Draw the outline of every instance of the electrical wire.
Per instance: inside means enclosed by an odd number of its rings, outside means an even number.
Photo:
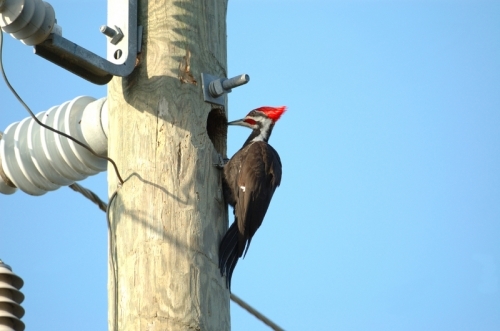
[[[76,183],[69,185],[69,187],[73,190],[80,193],[90,200],[98,205],[100,209],[106,212],[106,216],[109,236],[109,253],[112,266],[115,289],[114,299],[115,305],[115,322],[114,329],[117,330],[117,306],[118,302],[117,275],[117,267],[113,251],[116,247],[113,233],[109,216],[109,207],[117,196],[117,192],[116,190],[110,198],[109,204],[104,203],[95,193]],[[35,115],[11,85],[6,75],[3,64],[3,31],[0,31],[0,70],[6,84],[15,97],[23,106],[37,124],[70,140],[89,151],[93,155],[99,158],[106,160],[112,164],[119,182],[119,189],[124,182],[115,163],[110,157],[100,155],[95,152],[88,146],[71,136],[65,133],[51,127],[41,122]]]
[[[113,271],[113,279],[115,287],[114,296],[115,313],[114,330],[117,330],[117,306],[118,302],[117,283],[117,267],[116,263],[115,258],[116,251],[111,250],[116,249],[115,244],[115,240],[111,226],[109,215],[109,210],[111,205],[116,197],[118,192],[116,190],[110,198],[109,204],[104,203],[101,199],[98,198],[96,194],[89,190],[83,187],[84,190],[93,193],[89,195],[85,194],[83,195],[99,206],[102,211],[99,201],[103,203],[106,208],[106,214],[108,229],[109,237],[110,249],[109,253]],[[275,323],[237,296],[232,293],[230,295],[230,299],[258,319],[275,331],[285,331]],[[97,200],[92,198],[90,197],[97,197]]]
[[[276,331],[284,331],[284,329],[283,329],[273,322],[268,318],[259,312],[244,301],[232,293],[230,295],[231,300],[239,305],[246,310],[255,317],[271,328]]]
[[[98,205],[100,209],[106,212],[106,217],[109,236],[109,252],[112,266],[115,291],[114,295],[115,315],[114,327],[117,331],[117,309],[118,299],[117,286],[118,272],[115,259],[115,239],[113,235],[109,213],[110,207],[117,195],[116,190],[110,198],[109,204],[104,203],[95,193],[75,183],[69,186],[74,190],[82,194],[88,199]],[[3,65],[3,31],[0,31],[0,70],[4,80],[9,89],[28,112],[35,122],[46,129],[56,133],[74,142],[87,150],[96,157],[105,159],[112,164],[121,186],[124,182],[118,170],[116,163],[109,157],[100,155],[95,152],[88,146],[69,135],[65,133],[46,125],[39,120],[11,85],[6,75]],[[235,295],[231,293],[230,298],[236,303],[267,325],[276,331],[284,331],[283,329]]]
[[[36,123],[46,129],[56,133],[66,138],[71,140],[87,150],[92,154],[97,157],[109,161],[113,166],[116,174],[120,183],[123,184],[124,182],[118,170],[116,163],[110,157],[100,155],[95,152],[88,146],[71,136],[65,133],[51,127],[41,122],[35,115],[28,106],[22,99],[15,90],[10,83],[6,75],[3,64],[3,31],[0,31],[0,70],[4,80],[6,84],[10,90],[27,111]]]
[[[116,239],[114,235],[114,231],[112,229],[110,217],[109,215],[111,206],[115,199],[119,191],[115,191],[109,199],[109,203],[106,207],[106,217],[108,229],[109,241],[109,253],[111,265],[113,272],[113,281],[114,289],[113,293],[114,297],[113,299],[114,305],[114,313],[113,330],[116,331],[118,330],[118,269],[116,261],[116,253],[117,255],[116,246]],[[122,186],[120,185],[118,189]]]
[[[97,194],[86,188],[76,183],[72,184],[68,186],[75,191],[81,193],[85,197],[94,203],[98,206],[100,210],[106,212],[106,217],[108,229],[109,254],[110,258],[111,268],[113,270],[114,292],[114,302],[116,308],[118,303],[117,299],[118,297],[117,288],[117,265],[115,260],[116,250],[115,241],[115,237],[113,234],[110,217],[110,208],[117,195],[118,191],[115,191],[111,196],[109,200],[109,204],[107,204],[100,199]],[[118,320],[116,315],[117,311],[115,308],[115,322]],[[115,325],[115,329],[113,330],[117,330],[117,326]],[[121,187],[121,183],[119,187]]]
[[[68,186],[75,191],[80,193],[93,202],[98,205],[98,206],[102,211],[107,212],[107,204],[102,201],[95,193],[85,188],[77,183],[74,183]]]

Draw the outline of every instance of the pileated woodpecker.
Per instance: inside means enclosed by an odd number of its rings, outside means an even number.
[[[228,161],[223,170],[223,183],[224,197],[227,203],[232,206],[235,219],[222,239],[219,249],[219,266],[222,276],[226,275],[226,286],[230,288],[232,274],[239,258],[247,252],[253,236],[262,223],[275,189],[280,185],[282,174],[282,167],[279,155],[276,151],[268,142],[275,124],[287,108],[283,107],[263,107],[252,110],[245,118],[227,123],[230,125],[238,125],[250,128],[252,132],[240,150]]]

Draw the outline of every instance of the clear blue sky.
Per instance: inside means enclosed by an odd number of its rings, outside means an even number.
[[[287,330],[409,330],[500,331],[500,1],[376,1],[231,1],[228,12],[228,62],[230,75],[249,73],[252,82],[230,93],[229,119],[239,119],[251,109],[264,105],[287,105],[289,109],[277,125],[270,142],[282,156],[283,179],[263,224],[253,240],[247,257],[238,264],[233,279],[233,291]],[[10,196],[0,196],[0,257],[25,279],[25,321],[29,330],[107,330],[107,230],[103,213],[71,190],[64,188],[41,197],[32,197],[20,192]],[[80,95],[106,96],[106,88],[92,85],[33,55],[31,49],[5,35],[5,67],[13,85],[36,113]],[[52,2],[66,37],[104,56],[105,42],[97,27],[106,22],[104,1],[57,1]],[[1,82],[0,130],[28,116]],[[233,304],[231,308],[233,330],[269,330],[266,326]],[[229,156],[240,147],[249,132],[241,128],[229,128]],[[82,182],[103,197],[107,196],[106,173]]]

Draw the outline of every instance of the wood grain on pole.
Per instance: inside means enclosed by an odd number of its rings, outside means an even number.
[[[111,255],[116,262],[114,268],[110,264],[108,281],[109,295],[109,330],[131,331],[148,330],[213,330],[222,331],[230,329],[229,305],[229,293],[218,269],[218,245],[227,225],[227,210],[222,197],[220,171],[212,165],[217,162],[217,151],[225,156],[227,130],[225,126],[227,115],[222,109],[214,109],[202,100],[201,71],[226,78],[226,22],[227,0],[199,1],[195,0],[139,1],[139,24],[144,27],[142,53],[138,56],[137,67],[128,78],[115,77],[109,85],[108,97],[109,117],[109,156],[115,160],[125,181],[110,207],[112,228]],[[111,168],[108,174],[110,196],[117,188],[117,179]]]

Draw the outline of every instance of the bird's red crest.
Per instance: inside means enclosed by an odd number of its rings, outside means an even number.
[[[275,122],[278,121],[282,114],[287,110],[286,106],[276,107],[270,107],[264,106],[266,107],[262,107],[255,109],[258,111],[262,112],[271,119]]]

